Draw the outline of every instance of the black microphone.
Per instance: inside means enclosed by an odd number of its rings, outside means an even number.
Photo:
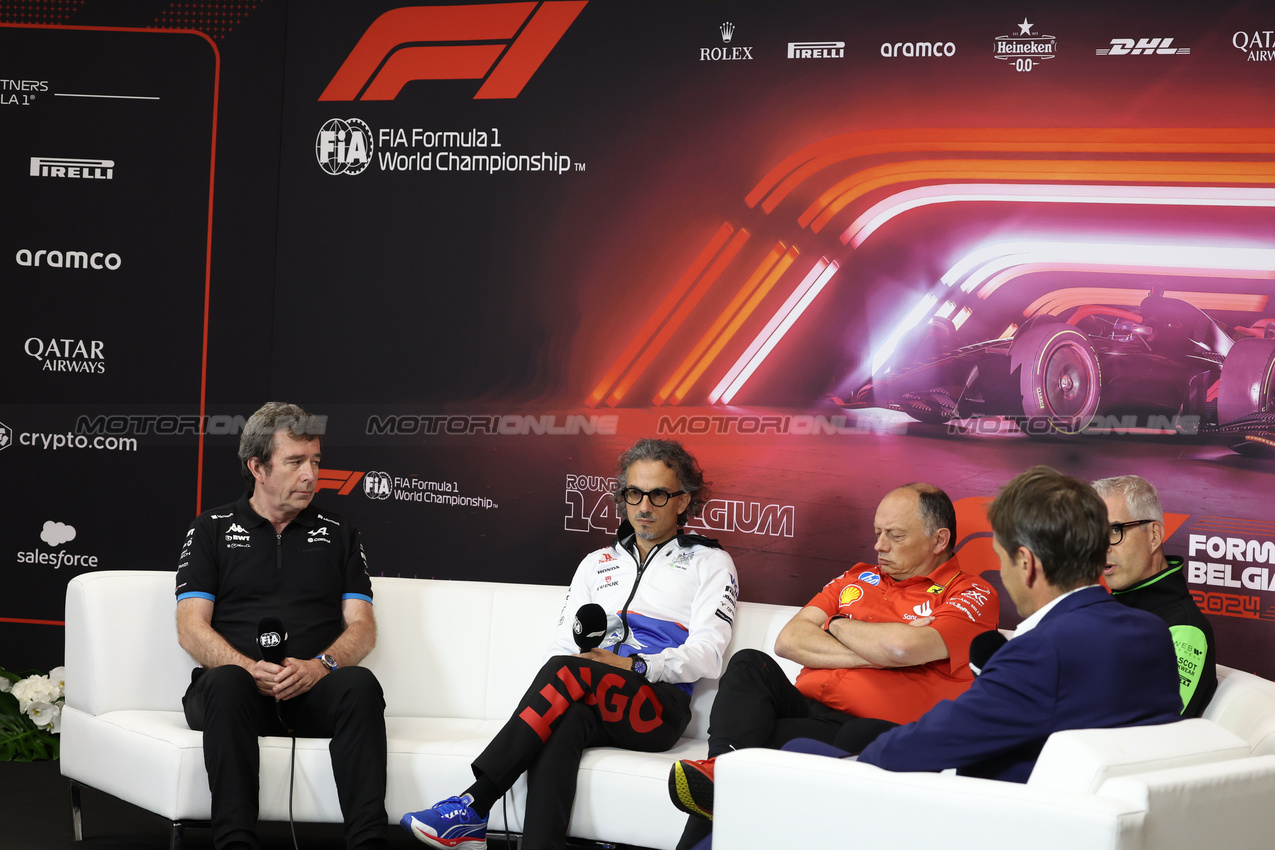
[[[259,625],[257,643],[261,653],[262,660],[282,666],[287,656],[287,633],[281,620],[275,617],[262,618]]]
[[[999,630],[989,630],[975,636],[971,642],[969,652],[969,665],[975,676],[980,675],[982,670],[994,654],[1009,641]]]
[[[573,625],[573,638],[582,652],[586,652],[599,646],[605,637],[607,628],[607,615],[603,608],[595,603],[589,603],[580,607],[575,617]]]

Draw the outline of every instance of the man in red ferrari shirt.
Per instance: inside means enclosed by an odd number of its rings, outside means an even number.
[[[753,649],[735,653],[721,679],[710,717],[708,760],[679,760],[670,772],[670,794],[676,806],[692,815],[679,847],[689,847],[709,832],[712,813],[713,759],[730,750],[761,746],[775,749],[795,738],[813,738],[856,753],[885,729],[915,720],[940,701],[957,697],[973,683],[967,650],[974,635],[996,628],[1000,604],[995,590],[978,576],[963,572],[954,553],[955,509],[945,492],[929,484],[910,484],[888,493],[877,508],[874,523],[878,564],[859,563],[828,584],[787,623],[776,640],[775,653],[804,665],[794,685],[771,656]]]

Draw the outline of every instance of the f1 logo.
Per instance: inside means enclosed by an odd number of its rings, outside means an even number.
[[[320,469],[315,488],[315,492],[325,489],[334,489],[338,491],[338,495],[348,495],[363,476],[363,472],[332,469]]]
[[[408,7],[387,11],[371,24],[318,99],[322,101],[394,100],[406,83],[417,80],[462,79],[485,79],[474,99],[515,99],[589,0],[552,0],[543,3],[525,2],[459,6]]]

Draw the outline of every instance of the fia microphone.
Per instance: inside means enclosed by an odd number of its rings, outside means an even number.
[[[1009,641],[999,630],[989,630],[975,636],[971,642],[969,652],[969,666],[975,675],[981,675],[982,670],[994,654]]]
[[[605,637],[607,630],[607,616],[603,608],[595,603],[589,603],[580,607],[573,622],[573,638],[582,652],[586,652],[599,646]]]
[[[287,656],[287,633],[281,620],[275,617],[262,618],[259,625],[257,643],[261,654],[262,660],[282,666]]]

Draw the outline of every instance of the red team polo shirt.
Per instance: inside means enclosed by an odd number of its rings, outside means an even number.
[[[936,618],[930,626],[939,632],[948,650],[949,658],[916,666],[884,669],[858,668],[817,669],[803,668],[795,683],[801,693],[830,707],[860,717],[880,718],[899,723],[913,722],[942,699],[953,699],[968,689],[974,679],[968,665],[969,644],[975,635],[997,627],[999,611],[998,594],[985,580],[962,572],[955,556],[927,575],[897,581],[879,571],[879,566],[860,563],[832,581],[806,605],[822,609],[829,618],[838,613],[860,621],[905,623],[928,615]]]

